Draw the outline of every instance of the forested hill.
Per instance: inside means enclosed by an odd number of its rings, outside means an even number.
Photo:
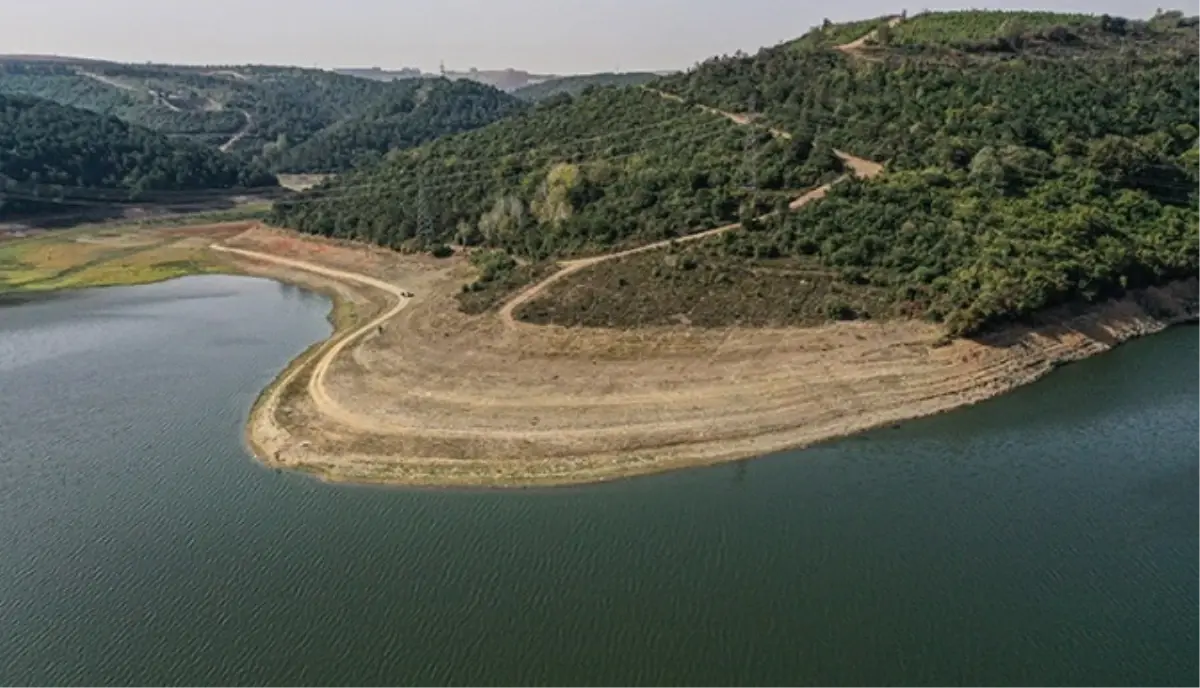
[[[599,88],[577,98],[557,97],[527,112],[474,131],[445,138],[395,156],[384,164],[348,174],[275,206],[274,222],[313,233],[370,240],[393,247],[434,248],[443,243],[485,244],[534,259],[594,251],[677,236],[736,221],[741,213],[768,210],[839,174],[841,164],[827,144],[810,140],[784,141],[640,88]]]
[[[209,148],[185,142],[175,142],[156,132],[127,124],[115,118],[34,98],[0,94],[0,213],[43,210],[49,205],[38,200],[35,194],[71,196],[77,200],[131,200],[148,192],[274,186],[277,180],[260,166],[246,163]]]
[[[666,78],[655,86],[691,101],[735,111],[754,108],[759,121],[796,134],[826,136],[834,145],[885,164],[888,172],[874,181],[840,185],[823,201],[806,207],[777,229],[744,236],[714,257],[769,255],[835,269],[842,284],[884,291],[891,305],[873,315],[906,314],[945,320],[953,332],[971,332],[1063,302],[1095,300],[1197,273],[1197,114],[1198,108],[1197,19],[1169,11],[1144,21],[1104,16],[969,11],[869,20],[850,29],[834,24],[752,56],[713,58],[687,73]],[[834,49],[853,34],[878,28],[878,32],[855,48]]]
[[[342,171],[378,161],[391,150],[409,148],[445,135],[475,129],[525,109],[521,101],[494,88],[467,80],[451,81],[439,78],[405,80],[397,82],[373,104],[355,116],[332,124],[296,145],[269,148],[267,158],[272,167],[281,171]]]
[[[171,137],[218,147],[243,158],[263,161],[281,171],[318,172],[342,170],[355,163],[378,158],[383,152],[489,123],[522,107],[522,102],[488,86],[472,82],[454,83],[436,77],[386,82],[312,69],[261,66],[203,67],[9,59],[0,61],[0,93],[31,95],[117,117],[129,123],[153,129]]]
[[[523,87],[513,91],[513,95],[525,101],[535,102],[563,94],[574,96],[581,94],[588,87],[609,86],[632,86],[641,85],[659,78],[656,74],[649,72],[629,72],[627,73],[599,73],[558,77],[542,82]]]

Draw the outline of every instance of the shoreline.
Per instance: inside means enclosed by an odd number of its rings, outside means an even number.
[[[490,489],[509,490],[585,486],[651,476],[671,472],[764,458],[777,453],[801,450],[901,423],[951,412],[993,399],[1043,379],[1060,367],[1106,353],[1131,340],[1160,333],[1174,327],[1200,324],[1196,313],[1166,320],[1160,325],[1137,331],[1106,347],[1071,355],[1047,358],[1043,369],[1015,383],[986,390],[977,397],[960,403],[895,418],[880,419],[845,432],[825,434],[799,444],[791,444],[749,454],[737,451],[694,460],[657,460],[650,456],[634,456],[637,463],[626,468],[605,472],[581,471],[577,473],[566,472],[509,480],[481,475],[430,474],[417,479],[378,478],[329,472],[319,465],[282,463],[268,455],[262,438],[257,436],[254,416],[265,411],[262,405],[270,394],[281,391],[283,386],[294,383],[303,369],[310,367],[315,357],[332,339],[317,342],[292,361],[257,398],[247,419],[244,435],[246,446],[255,460],[269,468],[290,470],[307,474],[327,484],[440,489]]]
[[[975,357],[979,364],[969,371],[968,383],[955,388],[950,375],[913,389],[908,397],[887,395],[878,405],[858,400],[843,414],[811,413],[811,426],[801,414],[785,423],[765,419],[755,427],[712,439],[680,437],[655,449],[619,448],[622,443],[635,444],[640,431],[635,427],[596,430],[597,435],[614,436],[608,450],[567,452],[556,456],[534,446],[548,435],[564,442],[585,431],[565,425],[559,430],[502,429],[489,438],[487,428],[450,427],[387,426],[340,403],[341,395],[318,388],[335,415],[331,417],[312,404],[313,368],[332,349],[344,350],[340,359],[325,362],[335,388],[354,389],[346,378],[359,378],[380,352],[371,352],[361,323],[370,322],[373,314],[338,319],[334,314],[362,285],[318,288],[332,298],[333,332],[289,363],[255,401],[245,424],[245,441],[255,458],[268,467],[301,471],[329,483],[456,488],[519,488],[585,485],[752,458],[799,449],[866,431],[975,404],[1036,381],[1063,364],[1107,351],[1126,341],[1197,319],[1195,303],[1196,279],[1153,288],[1074,311],[1047,312],[1047,323],[1036,327],[1017,325],[976,340],[954,340],[941,346],[928,337],[923,345],[933,357]],[[292,270],[242,265],[246,272],[312,288],[311,280]],[[433,456],[404,452],[412,433],[434,446]],[[456,442],[484,450],[458,455],[442,446]],[[860,330],[880,326],[873,324],[855,324],[824,329]],[[518,323],[518,335],[544,327]],[[553,406],[547,402],[541,413],[543,422]],[[738,402],[732,398],[725,403],[730,413]],[[557,414],[569,417],[571,409],[564,406]]]
[[[535,478],[525,477],[509,481],[499,477],[487,478],[483,475],[429,474],[420,479],[372,478],[323,471],[318,466],[304,465],[295,466],[270,460],[261,452],[254,436],[252,420],[247,420],[246,432],[247,442],[257,460],[270,468],[284,468],[303,473],[328,484],[391,487],[421,487],[425,489],[468,489],[515,490],[596,485],[697,468],[703,468],[741,461],[753,461],[789,451],[802,451],[824,443],[837,441],[898,424],[952,412],[988,401],[1040,381],[1061,367],[1102,354],[1136,339],[1156,334],[1178,325],[1200,322],[1200,312],[1184,317],[1172,318],[1171,322],[1134,333],[1112,345],[1077,354],[1045,359],[1043,369],[1017,382],[986,390],[975,399],[898,417],[879,419],[846,432],[835,432],[813,438],[803,443],[765,450],[761,453],[747,454],[736,451],[695,460],[656,460],[651,456],[634,458],[639,462],[634,465],[608,472],[583,471],[576,473],[545,474]],[[300,369],[311,364],[311,360],[302,360],[307,352],[293,362]],[[322,349],[330,340],[314,344],[312,349]],[[281,376],[294,366],[290,363]],[[268,389],[275,388],[279,378]]]

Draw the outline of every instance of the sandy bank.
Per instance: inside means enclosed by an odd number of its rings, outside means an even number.
[[[592,482],[757,456],[974,403],[1037,379],[1061,363],[1103,352],[1123,341],[1196,317],[1197,283],[1194,279],[1076,312],[1047,313],[1045,325],[1013,328],[977,341],[961,340],[939,346],[940,328],[923,322],[841,323],[815,328],[777,330],[669,328],[631,332],[507,323],[493,313],[469,317],[458,311],[452,295],[470,271],[464,261],[406,257],[366,247],[297,240],[290,235],[256,228],[229,242],[231,246],[287,258],[291,264],[248,259],[242,268],[337,293],[342,312],[336,334],[295,362],[255,406],[246,433],[255,453],[267,464],[308,471],[328,480],[403,484],[524,486]],[[377,280],[416,294],[405,301],[377,285]],[[324,267],[326,274],[304,270],[305,262]],[[338,272],[354,273],[362,279],[338,277]]]

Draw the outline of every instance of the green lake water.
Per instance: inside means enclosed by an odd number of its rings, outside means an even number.
[[[1037,384],[974,407],[807,449],[749,461],[594,486],[509,492],[336,486],[259,466],[242,447],[242,424],[256,395],[293,356],[329,333],[325,298],[265,280],[211,275],[140,287],[103,289],[0,301],[0,684],[1197,684],[1198,675],[1198,348],[1196,327],[1180,327],[1062,369]]]

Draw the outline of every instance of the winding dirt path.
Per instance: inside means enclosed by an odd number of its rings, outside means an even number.
[[[244,110],[239,110],[245,119],[243,127],[238,131],[227,141],[219,147],[219,151],[227,153],[243,138],[244,138],[253,126],[253,120],[250,114]]]
[[[324,414],[353,427],[361,427],[357,416],[347,411],[334,401],[325,388],[325,378],[332,363],[345,348],[370,332],[380,327],[406,307],[410,300],[406,290],[393,284],[364,274],[331,268],[304,261],[292,259],[267,253],[214,244],[210,249],[313,273],[336,280],[358,283],[383,291],[397,300],[392,307],[351,332],[326,342],[326,348],[316,361],[307,386],[308,392],[314,403]],[[293,368],[276,388],[277,393],[289,384],[303,369],[298,366]],[[362,429],[377,429],[373,423]]]
[[[867,43],[877,37],[878,33],[878,28],[867,33],[855,40],[845,44],[834,46],[835,49],[851,55],[859,56]],[[887,26],[893,28],[901,23],[904,19],[900,16],[894,16],[888,19]]]

